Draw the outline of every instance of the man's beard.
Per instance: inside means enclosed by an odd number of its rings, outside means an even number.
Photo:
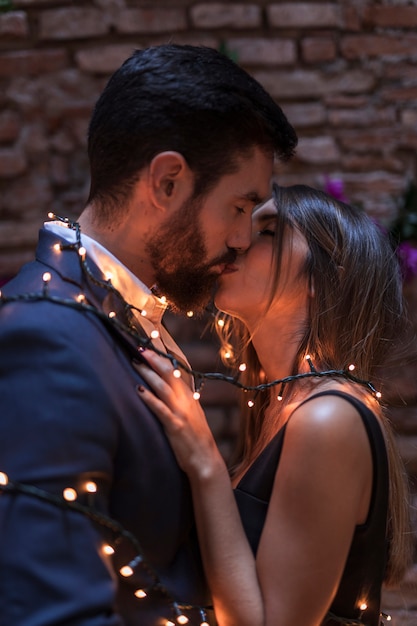
[[[188,312],[201,313],[210,302],[218,276],[218,272],[213,272],[212,268],[221,264],[233,263],[237,254],[231,250],[220,257],[207,262],[207,252],[199,220],[199,212],[201,204],[198,200],[190,199],[178,211],[161,225],[159,232],[151,237],[147,243],[146,247],[155,275],[155,282],[158,295],[164,295],[175,312]]]

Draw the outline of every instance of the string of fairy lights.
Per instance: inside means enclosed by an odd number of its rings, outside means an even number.
[[[171,361],[173,368],[173,376],[179,378],[184,372],[193,378],[195,385],[194,398],[199,401],[205,380],[219,380],[233,385],[245,392],[251,392],[251,398],[247,403],[250,408],[254,407],[257,394],[278,386],[279,391],[276,397],[278,401],[282,400],[285,386],[295,380],[310,377],[342,378],[366,387],[371,394],[379,400],[382,396],[369,381],[362,380],[354,375],[354,366],[350,365],[344,370],[317,371],[309,354],[305,357],[309,367],[309,371],[252,386],[243,384],[240,379],[241,375],[246,369],[246,364],[242,363],[238,366],[236,374],[230,375],[218,372],[201,372],[191,369],[186,363],[179,361],[172,355],[156,348],[151,340],[158,338],[158,331],[154,331],[149,338],[141,334],[131,320],[133,306],[126,302],[121,294],[112,284],[111,279],[101,279],[94,275],[88,264],[86,251],[82,244],[80,227],[77,223],[49,212],[48,217],[62,222],[69,228],[73,229],[76,235],[74,243],[62,242],[53,245],[57,253],[67,250],[77,251],[82,271],[87,280],[115,295],[122,306],[123,320],[113,311],[107,313],[88,303],[86,296],[82,292],[73,298],[62,298],[52,294],[50,288],[52,277],[50,272],[44,272],[39,291],[21,294],[5,295],[0,291],[0,307],[12,302],[31,303],[41,301],[45,301],[92,314],[132,338],[138,351],[149,348]],[[199,614],[199,626],[209,626],[206,613],[213,607],[203,607],[188,604],[173,598],[161,581],[157,573],[145,558],[143,549],[137,537],[127,530],[116,520],[98,511],[93,504],[84,505],[77,500],[79,495],[76,489],[70,486],[66,487],[60,495],[51,493],[32,485],[14,481],[5,473],[0,471],[0,492],[23,494],[46,502],[51,505],[84,515],[93,523],[104,528],[111,533],[113,540],[102,545],[103,554],[109,556],[113,555],[121,539],[125,539],[131,544],[136,556],[118,569],[121,577],[130,578],[138,567],[144,568],[151,582],[147,587],[135,589],[134,594],[139,600],[145,598],[153,591],[157,591],[163,595],[172,609],[172,619],[166,619],[165,626],[185,625],[189,623],[191,614]],[[351,620],[328,613],[327,617],[338,623],[348,626],[363,626],[362,614],[367,608],[366,601],[357,607],[361,610],[359,620]],[[83,485],[83,490],[91,496],[97,492],[98,486],[92,479]],[[390,616],[381,613],[381,618],[390,621]],[[139,311],[141,315],[146,316],[146,311]]]

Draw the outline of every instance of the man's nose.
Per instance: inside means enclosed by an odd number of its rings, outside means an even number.
[[[232,248],[238,252],[243,252],[247,250],[251,245],[252,233],[252,222],[248,221],[247,225],[234,232],[229,238],[227,244],[229,248]]]

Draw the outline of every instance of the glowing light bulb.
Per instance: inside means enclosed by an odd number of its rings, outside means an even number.
[[[111,545],[107,544],[105,544],[102,549],[104,554],[105,554],[109,556],[113,555],[115,551],[113,547]]]
[[[128,565],[126,565],[119,569],[120,574],[125,577],[129,577],[133,575],[133,569]]]
[[[140,316],[146,317],[147,315],[147,311],[144,309],[143,309],[140,314],[142,315]]]
[[[92,493],[96,493],[97,491],[97,484],[93,481],[88,481],[85,486],[87,492]]]
[[[110,272],[105,272],[105,277],[107,281],[111,281],[113,277],[112,273]]]
[[[253,400],[249,400],[247,403],[247,405],[250,409],[251,408],[254,406],[254,402]]]
[[[188,617],[186,615],[182,614],[180,614],[177,618],[177,623],[183,625],[187,624],[189,621]]]
[[[75,489],[69,487],[64,489],[63,494],[64,499],[68,501],[72,501],[76,500],[77,496],[77,493]]]
[[[0,484],[3,485],[7,485],[9,481],[7,474],[3,472],[0,472]]]
[[[226,322],[222,319],[219,319],[217,322],[218,326],[222,328],[224,327],[225,323]]]
[[[204,622],[201,622],[200,626],[209,626],[209,625],[206,621],[202,621]]]
[[[282,401],[283,398],[282,395],[278,395],[277,398],[278,401]]]
[[[48,216],[49,219],[53,219],[57,216],[52,212],[48,212],[47,216]]]
[[[230,351],[226,351],[224,354],[224,358],[226,359],[230,359],[231,358],[231,354]]]
[[[61,249],[61,244],[57,243],[55,244],[54,244],[53,248],[55,252],[61,252],[62,248]]]
[[[307,360],[311,360],[311,356],[309,354],[305,356],[306,361]]]
[[[160,301],[164,304],[168,303],[167,302],[167,298],[165,296],[161,296],[160,299]]]
[[[50,272],[45,272],[42,277],[44,283],[48,283],[51,279],[52,277]]]
[[[194,312],[192,311],[188,311],[186,315],[190,318],[194,316]]]
[[[172,621],[168,620],[165,622],[165,626],[175,626],[175,625]]]
[[[159,336],[159,331],[157,330],[152,330],[151,334],[150,335],[152,339],[157,339]]]
[[[362,602],[359,607],[362,611],[366,610],[368,607],[366,602]]]
[[[350,364],[348,367],[349,370],[351,371],[355,370],[355,366],[354,364]]]
[[[193,393],[193,397],[195,400],[199,400],[201,396],[199,392],[197,391]]]
[[[173,370],[173,376],[178,379],[181,378],[181,371],[177,368]]]
[[[376,392],[376,394],[375,394],[378,399],[380,399],[382,397],[382,393],[380,392]]]
[[[85,298],[84,294],[78,294],[76,297],[76,301],[80,303],[81,303],[85,302]]]
[[[83,258],[84,259],[86,255],[86,250],[82,245],[78,250],[78,252],[79,256]]]
[[[247,367],[245,363],[243,363],[239,365],[239,371],[243,372],[245,371]]]
[[[135,591],[134,595],[138,598],[145,598],[147,595],[144,589],[139,589]]]
[[[114,318],[116,317],[116,313],[114,311],[110,311],[108,315],[109,318]]]

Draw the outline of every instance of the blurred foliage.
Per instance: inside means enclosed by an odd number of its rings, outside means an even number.
[[[0,13],[3,13],[14,10],[13,1],[11,0],[0,0]]]

